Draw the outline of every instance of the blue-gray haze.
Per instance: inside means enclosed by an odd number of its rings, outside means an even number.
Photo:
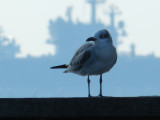
[[[66,12],[69,20],[66,23],[62,18],[58,18],[54,21],[50,19],[48,28],[50,35],[50,39],[45,41],[49,44],[55,44],[57,47],[57,54],[54,56],[43,56],[39,58],[30,57],[30,56],[24,59],[18,59],[14,57],[16,53],[20,52],[20,46],[16,46],[14,41],[6,45],[2,45],[6,41],[10,41],[4,36],[0,35],[0,97],[86,97],[88,92],[87,91],[87,77],[84,77],[72,74],[64,74],[63,71],[65,70],[54,70],[48,69],[52,66],[66,63],[70,63],[69,62],[77,48],[86,41],[87,38],[93,35],[96,30],[104,28],[108,29],[111,33],[115,47],[122,43],[117,41],[120,35],[124,37],[127,35],[127,31],[125,31],[125,21],[119,21],[118,25],[119,26],[115,28],[114,21],[116,14],[113,7],[109,15],[111,21],[109,26],[105,26],[104,24],[96,22],[94,17],[95,13],[95,8],[92,2],[92,20],[90,24],[84,24],[80,22],[73,24],[71,20],[72,7],[69,7]],[[135,56],[135,45],[131,45],[131,54],[119,54],[117,63],[110,72],[103,75],[103,95],[108,96],[137,96],[156,95],[160,95],[160,82],[159,77],[160,59],[153,56],[155,55],[143,56]],[[98,95],[99,91],[99,76],[92,76],[91,79],[91,95]],[[118,34],[117,30],[121,30],[122,34]]]

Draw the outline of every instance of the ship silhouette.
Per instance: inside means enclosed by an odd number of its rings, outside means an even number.
[[[66,14],[69,20],[66,21],[60,17],[55,20],[50,20],[48,28],[50,34],[50,38],[45,41],[49,44],[53,44],[57,46],[56,56],[43,56],[39,58],[35,58],[30,56],[24,59],[19,59],[14,57],[20,50],[20,46],[15,45],[14,41],[6,45],[2,44],[6,41],[10,40],[6,37],[1,35],[0,44],[0,82],[1,80],[0,89],[0,97],[78,97],[82,97],[87,96],[87,82],[85,77],[78,76],[73,74],[64,74],[62,70],[54,71],[49,69],[50,66],[60,64],[69,63],[69,62],[77,48],[86,41],[87,38],[93,35],[93,33],[99,29],[105,28],[109,30],[112,36],[114,45],[117,47],[121,44],[123,44],[119,38],[120,36],[124,37],[127,36],[127,32],[125,29],[125,21],[118,21],[118,27],[115,26],[115,16],[121,14],[121,13],[114,4],[110,6],[110,12],[106,13],[110,18],[110,25],[105,25],[96,19],[96,5],[106,2],[105,0],[87,0],[87,2],[90,6],[92,11],[90,24],[81,23],[78,19],[76,24],[72,22],[72,15],[73,7],[68,7]],[[159,78],[160,64],[160,59],[155,57],[153,53],[147,56],[137,56],[135,53],[136,46],[133,43],[130,47],[131,51],[130,53],[121,53],[118,55],[118,59],[117,63],[113,69],[108,73],[104,74],[103,89],[104,95],[109,96],[133,96],[160,95],[160,90],[159,86],[160,82]],[[98,94],[99,90],[98,81],[99,83],[98,77],[93,77],[93,79],[91,82],[91,87],[92,95]]]

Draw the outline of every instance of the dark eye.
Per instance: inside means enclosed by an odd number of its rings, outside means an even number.
[[[100,38],[105,38],[105,35],[100,35]]]

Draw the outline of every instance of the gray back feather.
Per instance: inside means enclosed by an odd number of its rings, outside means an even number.
[[[71,66],[77,66],[78,64],[79,67],[84,64],[84,63],[90,59],[91,55],[91,50],[93,46],[93,43],[91,42],[86,42],[88,43],[83,44],[75,53],[70,63]]]

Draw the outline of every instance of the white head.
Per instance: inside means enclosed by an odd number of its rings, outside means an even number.
[[[101,43],[107,42],[108,43],[112,43],[112,39],[110,33],[105,29],[104,29],[97,31],[94,35],[94,37],[91,37],[86,40],[87,41],[94,41],[98,43],[99,43],[103,42]]]

